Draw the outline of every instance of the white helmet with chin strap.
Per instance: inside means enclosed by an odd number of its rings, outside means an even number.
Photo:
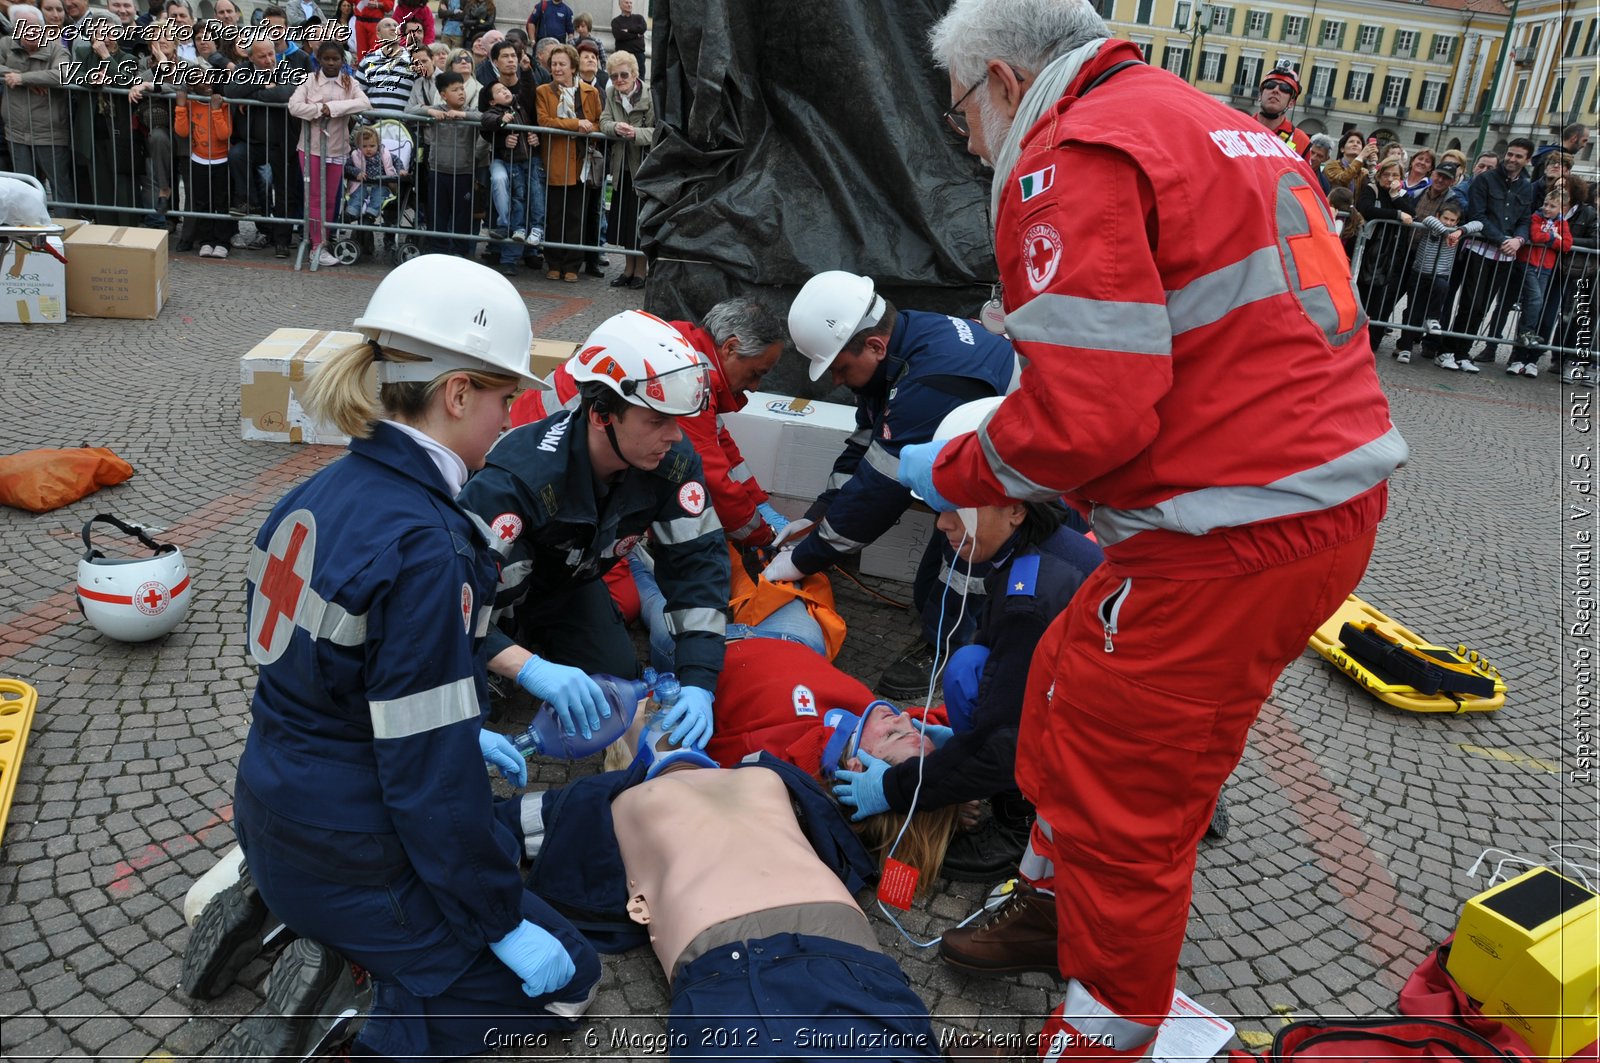
[[[693,416],[705,410],[709,397],[709,364],[675,327],[655,315],[637,309],[616,314],[599,325],[582,344],[579,351],[565,365],[582,392],[594,392],[593,384],[605,387],[625,402],[673,416]]]
[[[380,383],[427,382],[450,371],[476,371],[514,376],[535,383],[529,367],[532,332],[526,303],[508,279],[484,265],[451,255],[433,254],[413,258],[390,271],[373,292],[362,316],[353,325],[381,348],[416,356],[422,361],[377,361],[377,372]]]
[[[961,435],[977,431],[989,417],[1004,401],[1003,395],[970,401],[953,409],[942,419],[933,436],[933,440],[949,440]],[[968,507],[956,510],[969,536],[975,536],[977,528],[977,508]],[[913,492],[913,497],[922,499]]]
[[[185,618],[194,594],[182,552],[174,545],[157,543],[140,527],[128,524],[106,513],[91,518],[83,527],[84,554],[78,565],[76,600],[82,614],[100,633],[123,642],[144,642],[167,635]],[[135,538],[152,552],[152,557],[108,558],[91,544],[91,528],[97,523],[106,523]]]
[[[795,345],[811,363],[809,372],[812,381],[821,379],[845,345],[858,333],[879,323],[886,309],[885,299],[875,293],[874,283],[870,278],[836,270],[817,274],[804,285],[791,305],[788,316],[788,327]]]

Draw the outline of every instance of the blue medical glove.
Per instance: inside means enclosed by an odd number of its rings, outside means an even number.
[[[598,727],[600,719],[611,715],[611,708],[599,686],[579,668],[552,663],[535,655],[524,664],[517,675],[517,682],[528,692],[550,704],[560,720],[565,734],[571,736],[581,731],[583,738],[589,738]]]
[[[856,754],[864,766],[862,771],[840,770],[834,773],[835,785],[832,790],[841,804],[857,809],[851,819],[858,822],[876,814],[889,811],[889,805],[884,793],[883,778],[891,765],[861,749]]]
[[[757,505],[758,512],[775,533],[781,532],[785,526],[789,523],[789,519],[785,517],[766,501]]]
[[[941,749],[946,741],[953,736],[954,732],[950,727],[940,725],[929,722],[925,722],[919,726],[924,735],[931,740],[935,749]]]
[[[561,943],[546,930],[524,919],[519,925],[503,938],[489,946],[496,957],[523,980],[522,989],[529,997],[537,997],[560,989],[568,984],[575,975],[575,965]]]
[[[479,735],[479,744],[481,753],[486,763],[492,767],[498,768],[504,777],[518,787],[524,787],[527,782],[527,766],[524,758],[509,739],[499,733],[486,729],[481,729]]]
[[[913,491],[931,508],[939,512],[955,510],[958,506],[943,499],[934,486],[933,467],[943,447],[947,444],[948,440],[937,440],[923,444],[909,444],[900,449],[897,477],[900,483]]]
[[[714,722],[712,709],[713,693],[702,688],[690,686],[683,688],[658,726],[660,730],[667,731],[671,744],[688,748],[702,749],[713,733]]]

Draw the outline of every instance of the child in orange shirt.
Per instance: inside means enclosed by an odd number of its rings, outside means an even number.
[[[187,86],[177,85],[177,101],[174,113],[174,132],[176,136],[189,138],[190,148],[189,184],[190,198],[188,209],[200,215],[215,214],[226,207],[229,187],[228,152],[231,133],[231,110],[222,95],[203,82]],[[218,217],[195,217],[195,240],[199,245],[199,257],[227,258],[230,223]]]

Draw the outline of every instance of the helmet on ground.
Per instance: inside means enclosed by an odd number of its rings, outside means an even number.
[[[970,401],[950,411],[941,421],[934,433],[933,440],[948,440],[977,430],[1004,401],[1003,395]],[[977,508],[967,507],[957,511],[968,535],[975,536],[977,525]]]
[[[1289,60],[1281,60],[1263,76],[1260,87],[1264,87],[1269,80],[1278,80],[1290,86],[1292,99],[1297,99],[1301,91],[1301,87],[1297,72]]]
[[[696,415],[705,409],[709,396],[708,364],[675,327],[646,311],[629,310],[606,319],[588,337],[565,367],[582,392],[592,390],[585,385],[599,385],[613,392],[625,402],[674,416]]]
[[[486,266],[451,255],[422,255],[392,269],[374,290],[361,317],[353,325],[384,349],[391,349],[424,358],[419,362],[379,360],[379,382],[428,382],[445,372],[465,370],[511,375],[535,383],[528,364],[532,335],[527,305],[509,280]]]
[[[809,372],[812,381],[821,379],[843,347],[861,330],[876,325],[883,316],[886,304],[882,297],[877,295],[872,279],[843,271],[826,271],[811,278],[802,288],[791,305],[788,316],[788,327],[795,345],[811,363]]]
[[[167,635],[185,618],[194,594],[182,553],[175,545],[157,543],[138,526],[129,525],[106,513],[89,519],[82,531],[86,551],[78,565],[76,596],[81,613],[100,633],[123,642],[143,642]],[[96,523],[106,523],[135,538],[152,552],[150,557],[108,558],[91,544],[91,530]]]

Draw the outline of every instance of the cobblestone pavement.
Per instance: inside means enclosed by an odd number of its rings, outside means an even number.
[[[138,469],[134,479],[51,514],[0,513],[0,672],[32,682],[41,696],[0,857],[0,1050],[9,1058],[200,1056],[258,1002],[268,962],[258,959],[220,1000],[194,1003],[175,988],[187,935],[181,908],[185,889],[233,842],[230,800],[254,676],[244,653],[243,576],[248,543],[273,500],[340,452],[239,441],[236,416],[238,355],[275,326],[348,327],[380,274],[360,267],[300,275],[248,254],[222,263],[175,257],[171,301],[157,322],[73,319],[63,327],[0,326],[0,373],[9,414],[4,450],[85,444],[110,446]],[[1593,832],[1594,793],[1564,782],[1571,744],[1562,719],[1563,394],[1558,381],[1442,373],[1426,363],[1397,367],[1385,355],[1379,368],[1413,458],[1395,478],[1391,506],[1362,594],[1437,641],[1466,641],[1503,669],[1512,690],[1500,714],[1420,717],[1382,707],[1308,652],[1285,672],[1230,786],[1232,835],[1203,844],[1180,987],[1235,1021],[1251,1046],[1290,1016],[1391,1011],[1404,975],[1451,930],[1462,902],[1484,885],[1466,872],[1489,845],[1541,856],[1550,844]],[[101,510],[148,524],[184,549],[199,594],[186,622],[162,643],[129,647],[104,640],[78,618],[71,595],[81,523]],[[1044,975],[987,982],[949,970],[874,915],[880,940],[898,957],[937,1018],[956,1027],[1032,1031],[1058,995]],[[666,984],[650,954],[608,958],[592,1036],[553,1046],[556,1054],[640,1056],[611,1037],[660,1033]],[[913,630],[909,615],[837,581],[852,635],[840,663],[872,682]],[[538,335],[575,338],[633,296],[594,280],[575,286],[521,279]],[[911,935],[929,938],[977,907],[983,888],[944,884],[902,920]],[[586,764],[539,767],[535,787],[595,769]],[[904,585],[877,583],[878,590],[905,597]]]

